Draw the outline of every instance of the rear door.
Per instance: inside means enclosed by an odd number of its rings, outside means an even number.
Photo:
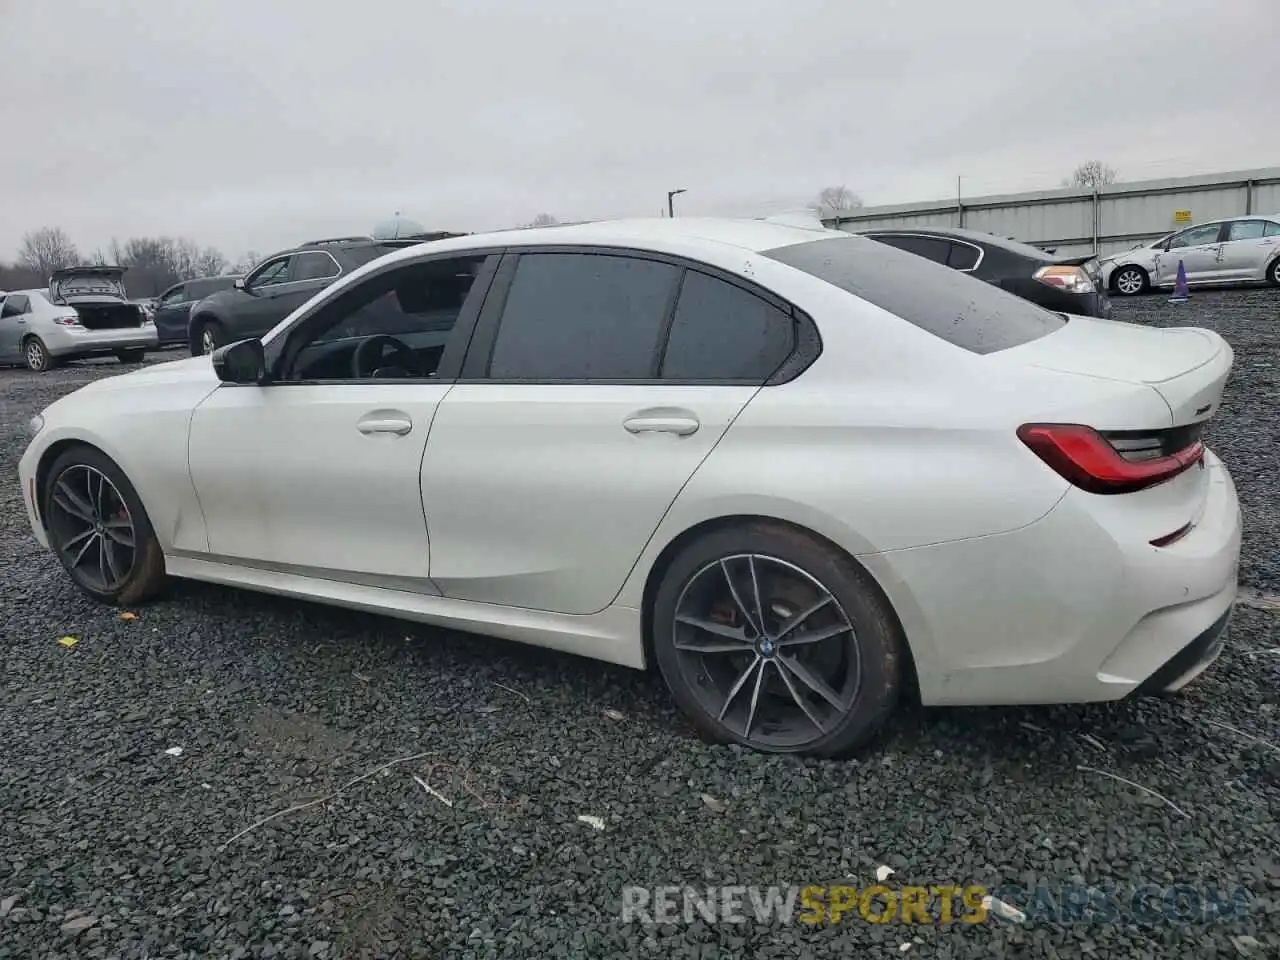
[[[610,605],[667,509],[743,407],[793,350],[796,326],[788,306],[736,280],[671,259],[615,251],[546,249],[506,256],[469,351],[463,378],[439,406],[423,465],[422,486],[432,540],[431,578],[446,596],[569,614],[592,614]]]
[[[184,282],[171,287],[158,299],[153,320],[156,326],[161,343],[181,342],[185,343],[187,339],[187,322],[193,301],[188,295],[187,290],[188,283]]]
[[[11,362],[21,358],[21,341],[29,331],[29,298],[22,294],[10,294],[6,297],[0,298],[0,350],[0,359]]]
[[[1277,226],[1263,219],[1234,220],[1228,223],[1225,237],[1220,249],[1220,279],[1240,281],[1262,279],[1267,264],[1277,251],[1277,242],[1280,238],[1273,234],[1268,236],[1268,227]]]

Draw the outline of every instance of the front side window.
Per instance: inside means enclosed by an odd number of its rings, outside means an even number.
[[[1061,316],[976,278],[876,242],[853,236],[815,240],[764,251],[764,255],[851,293],[956,346],[977,354],[987,354],[1027,343],[1060,329],[1067,321]]]
[[[795,322],[790,315],[764,299],[733,284],[694,270],[688,270],[684,276],[661,367],[661,378],[668,380],[724,380],[763,383],[778,369],[791,353],[795,344]]]
[[[282,257],[265,264],[246,281],[246,287],[255,289],[287,282],[289,278],[289,257]]]
[[[1228,226],[1227,241],[1234,241],[1260,239],[1265,235],[1266,222],[1260,220],[1232,221]]]
[[[489,363],[489,376],[496,379],[539,380],[615,380],[648,379],[654,375],[662,331],[680,269],[667,263],[619,255],[568,253],[534,253],[521,255],[510,285]]]
[[[364,279],[321,307],[305,321],[286,350],[287,368],[283,380],[360,380],[434,376],[486,256],[470,256],[408,264]]]
[[[1187,247],[1217,242],[1219,236],[1221,232],[1221,224],[1207,224],[1184,231],[1174,236],[1170,241],[1170,249]]]
[[[337,276],[340,272],[340,268],[333,258],[327,253],[315,251],[309,251],[293,255],[290,267],[290,282],[296,282],[331,278]]]
[[[166,293],[158,302],[156,307],[160,308],[174,306],[186,302],[187,296],[185,286],[180,286]]]

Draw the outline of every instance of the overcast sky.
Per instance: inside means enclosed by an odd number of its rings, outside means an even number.
[[[800,207],[823,186],[844,183],[871,204],[953,197],[958,174],[968,195],[1055,186],[1079,161],[1100,157],[1127,180],[1280,164],[1277,88],[1280,21],[1276,0],[1070,0],[1051,5],[1014,0],[887,4],[808,0],[216,0],[134,0],[116,5],[80,0],[0,0],[5,52],[0,61],[0,114],[6,139],[0,153],[0,259],[11,259],[26,229],[61,225],[83,251],[140,233],[187,236],[236,257],[251,249],[263,253],[322,234],[365,232],[398,209],[432,228],[470,230],[517,225],[544,211],[565,219],[658,214],[668,189],[686,188],[677,212],[760,216]]]

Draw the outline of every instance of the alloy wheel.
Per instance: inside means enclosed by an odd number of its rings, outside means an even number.
[[[217,347],[216,339],[212,330],[209,326],[205,326],[201,332],[201,340],[202,352],[206,354],[211,354]]]
[[[1136,269],[1125,269],[1120,272],[1116,278],[1116,286],[1118,291],[1125,295],[1134,295],[1140,293],[1143,287],[1143,277]]]
[[[25,348],[24,355],[25,362],[30,370],[38,372],[44,371],[49,361],[45,350],[39,342],[33,339],[29,341]]]
[[[852,623],[833,593],[814,577],[794,564],[765,554],[737,554],[706,564],[688,581],[676,605],[672,635],[679,668],[702,709],[729,733],[757,748],[778,751],[800,750],[831,733],[856,705],[862,678],[861,652]]]
[[[52,541],[69,571],[83,586],[100,593],[111,593],[119,589],[131,574],[136,554],[136,531],[128,507],[116,486],[102,471],[85,463],[67,467],[55,480],[50,501],[49,527]]]

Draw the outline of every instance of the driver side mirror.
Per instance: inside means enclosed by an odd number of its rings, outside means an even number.
[[[246,287],[244,278],[236,278],[234,282],[234,288],[238,290],[244,291]]]
[[[258,338],[250,338],[225,345],[214,350],[211,358],[214,370],[220,381],[235,384],[263,384],[267,382],[267,375],[263,343]]]

